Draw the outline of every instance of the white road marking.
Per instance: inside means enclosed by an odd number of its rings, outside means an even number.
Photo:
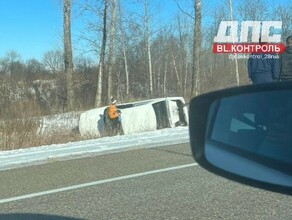
[[[40,192],[25,195],[14,197],[3,199],[0,200],[0,204],[16,201],[33,198],[36,197],[62,192],[72,190],[79,189],[87,187],[94,186],[102,184],[116,181],[129,179],[148,175],[165,172],[175,170],[186,168],[198,165],[197,163],[190,163],[192,164],[187,164],[179,166],[172,167],[161,169],[155,170],[139,173],[118,177],[102,180],[87,183],[70,186],[51,190]]]

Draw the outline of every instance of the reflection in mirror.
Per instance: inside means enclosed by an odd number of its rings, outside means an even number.
[[[272,171],[280,174],[286,181],[288,177],[288,182],[283,183],[276,180],[276,183],[286,185],[292,186],[292,95],[292,91],[287,90],[281,91],[273,91],[252,93],[229,97],[215,101],[212,105],[209,114],[208,130],[205,149],[207,160],[212,164],[236,173],[241,172],[240,175],[249,177],[253,173],[254,178],[264,181],[269,181],[258,176],[264,175],[264,171]],[[253,170],[245,169],[248,167]],[[275,176],[272,178],[281,178]],[[232,155],[236,155],[231,158]],[[228,166],[224,165],[228,163]]]

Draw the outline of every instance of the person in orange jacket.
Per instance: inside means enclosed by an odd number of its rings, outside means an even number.
[[[120,113],[116,105],[116,100],[112,98],[111,101],[111,103],[108,108],[108,112],[109,118],[112,120],[116,120],[117,118],[119,122],[120,120]]]
[[[111,104],[107,107],[107,111],[109,122],[108,126],[106,125],[105,124],[107,130],[111,135],[118,134],[123,134],[123,132],[121,124],[121,113],[119,109],[117,108],[116,104],[116,100],[112,98],[111,99]]]

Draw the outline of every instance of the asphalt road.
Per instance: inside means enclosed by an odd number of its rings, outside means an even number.
[[[197,165],[192,158],[189,144],[178,145],[156,148],[137,149],[80,159],[59,162],[4,171],[0,171],[0,219],[8,219],[9,213],[27,213],[65,216],[83,219],[206,219],[292,219],[292,196],[284,195],[255,188],[230,181],[221,177],[216,176],[204,170]],[[42,219],[39,215],[36,219]]]

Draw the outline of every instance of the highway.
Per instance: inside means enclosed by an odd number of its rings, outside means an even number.
[[[60,161],[14,169],[0,171],[0,219],[4,219],[4,214],[23,213],[54,215],[72,217],[79,219],[212,219],[292,219],[292,196],[271,192],[236,183],[210,173],[196,164],[192,157],[189,144],[176,145],[151,148],[127,149],[123,151],[91,156],[72,160]]]

